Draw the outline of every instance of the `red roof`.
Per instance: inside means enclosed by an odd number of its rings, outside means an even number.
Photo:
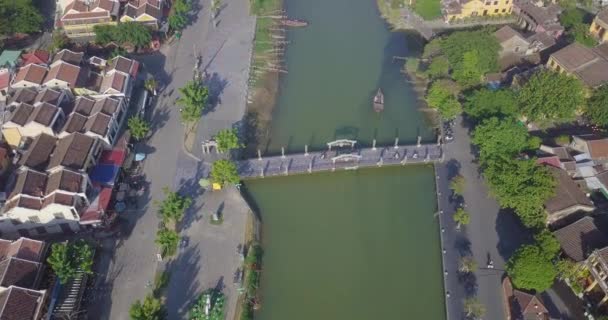
[[[112,149],[114,150],[109,150],[102,152],[100,159],[100,163],[103,164],[110,164],[115,165],[121,167],[126,157],[126,153],[124,150],[116,149]]]
[[[97,197],[93,201],[89,207],[81,217],[80,220],[82,222],[100,222],[104,213],[109,205],[112,194],[112,188],[102,188]]]
[[[0,90],[5,89],[9,87],[10,79],[10,73],[8,69],[0,69]]]
[[[553,167],[560,168],[561,170],[561,162],[558,156],[550,156],[546,157],[538,158],[536,162],[538,163],[536,164],[544,164],[549,165]]]
[[[21,59],[22,57],[22,61],[21,66],[25,66],[29,64],[47,64],[50,58],[50,53],[44,50],[35,50],[35,51],[27,53],[22,54]]]

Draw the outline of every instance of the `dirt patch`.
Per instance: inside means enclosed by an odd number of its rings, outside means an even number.
[[[273,112],[278,92],[279,77],[277,73],[265,73],[258,81],[256,87],[250,89],[253,90],[252,97],[247,105],[245,117],[246,132],[245,141],[246,146],[244,156],[249,157],[257,156],[257,150],[260,149],[263,151],[268,143]]]

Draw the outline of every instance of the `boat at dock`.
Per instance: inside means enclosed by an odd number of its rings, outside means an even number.
[[[281,24],[288,27],[304,27],[308,26],[308,22],[303,20],[295,19],[283,19],[282,21],[281,19]]]
[[[378,90],[373,100],[373,108],[375,112],[380,112],[384,110],[384,96],[380,88]]]

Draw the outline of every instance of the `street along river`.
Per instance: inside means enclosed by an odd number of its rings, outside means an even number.
[[[256,319],[269,320],[351,320],[394,319],[441,320],[445,318],[439,238],[432,165],[420,165],[250,180],[246,182],[246,188],[262,219],[263,270],[261,280],[261,308],[256,314]],[[286,67],[289,73],[282,78],[266,150],[275,154],[284,146],[288,152],[302,152],[306,144],[311,149],[322,149],[326,142],[340,138],[357,139],[361,145],[370,145],[373,138],[381,145],[392,145],[397,136],[400,144],[415,143],[418,135],[429,142],[434,137],[418,107],[417,97],[400,71],[404,61],[398,58],[418,54],[420,43],[416,37],[403,33],[391,32],[381,18],[373,0],[286,0],[285,7],[291,17],[307,20],[310,26],[287,33],[290,43],[286,55]],[[385,94],[385,110],[378,114],[372,110],[372,98],[379,87]]]

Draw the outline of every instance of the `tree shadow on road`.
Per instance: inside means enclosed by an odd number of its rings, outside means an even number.
[[[166,304],[168,312],[168,319],[186,319],[189,306],[194,302],[201,291],[201,285],[197,279],[201,271],[201,256],[199,247],[196,245],[187,248],[180,252],[177,258],[169,263],[166,270],[171,270],[172,274],[170,282],[166,292],[167,299]]]
[[[499,241],[497,245],[497,251],[505,261],[509,259],[516,249],[520,247],[523,244],[532,242],[532,235],[530,231],[522,225],[515,213],[511,210],[506,209],[502,209],[498,212],[495,224],[495,229],[497,233]]]
[[[209,89],[208,103],[203,111],[203,116],[214,111],[222,102],[221,96],[225,88],[229,82],[226,78],[221,78],[218,73],[214,72],[213,74],[203,81],[204,85]]]

